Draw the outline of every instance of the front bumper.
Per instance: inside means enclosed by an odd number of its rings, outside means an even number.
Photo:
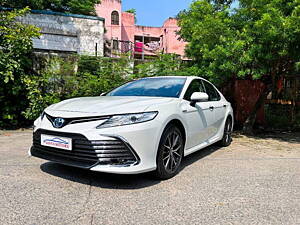
[[[146,123],[113,128],[99,129],[89,129],[78,132],[73,132],[78,125],[71,125],[62,129],[57,129],[50,126],[44,126],[35,130],[33,137],[33,145],[30,150],[30,154],[33,156],[62,164],[78,167],[100,172],[123,174],[136,174],[151,171],[156,169],[156,155],[158,144],[157,140],[159,136],[157,127],[158,123],[154,121]],[[73,151],[69,151],[41,146],[40,135],[42,134],[53,135],[72,138],[73,142]]]

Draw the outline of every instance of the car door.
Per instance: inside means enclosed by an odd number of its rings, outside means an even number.
[[[211,109],[214,115],[213,120],[212,130],[210,138],[211,137],[212,137],[217,134],[217,133],[221,126],[224,120],[225,116],[226,109],[226,105],[221,99],[221,97],[219,93],[213,85],[208,82],[204,80],[202,81],[205,88],[205,92],[207,93],[209,97],[208,101]]]
[[[187,130],[187,141],[186,145],[187,149],[194,147],[201,144],[205,141],[212,135],[213,129],[214,113],[211,107],[211,102],[200,102],[196,103],[195,107],[191,106],[190,101],[191,95],[195,92],[205,92],[205,89],[201,80],[202,79],[194,79],[190,84],[184,95],[184,98],[181,107],[184,117],[188,127]]]

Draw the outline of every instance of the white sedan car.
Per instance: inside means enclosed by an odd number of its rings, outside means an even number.
[[[85,97],[66,100],[48,107],[34,123],[33,144],[29,152],[32,156],[67,165],[88,169],[94,171],[122,174],[134,174],[153,171],[158,178],[163,179],[171,178],[179,171],[182,158],[209,145],[218,142],[223,146],[228,146],[231,142],[231,135],[233,124],[233,111],[231,105],[211,83],[199,77],[154,77],[145,78],[127,83],[100,97]]]

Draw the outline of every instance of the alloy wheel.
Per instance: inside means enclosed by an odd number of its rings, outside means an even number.
[[[232,139],[232,124],[230,119],[228,120],[227,121],[226,126],[224,131],[225,133],[224,132],[225,138],[225,143],[230,143]]]
[[[182,158],[181,149],[183,145],[183,141],[181,135],[175,130],[168,134],[168,135],[163,146],[163,164],[165,169],[168,173],[172,173],[176,171],[180,164]]]

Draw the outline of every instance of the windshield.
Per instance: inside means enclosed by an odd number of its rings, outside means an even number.
[[[160,97],[170,97],[177,98],[179,97],[185,83],[186,79],[187,78],[177,78],[171,77],[169,78],[146,78],[131,82],[117,88],[107,94],[107,96],[139,96]]]

